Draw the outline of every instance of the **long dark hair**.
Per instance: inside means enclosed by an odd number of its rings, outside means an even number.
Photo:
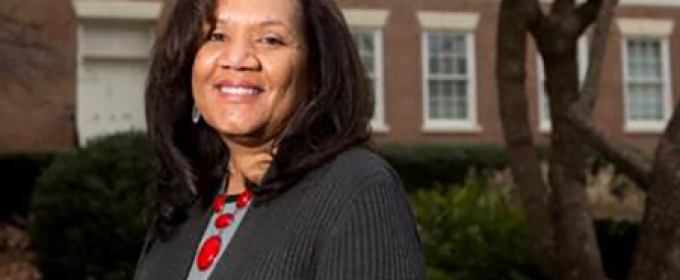
[[[146,108],[149,133],[156,157],[157,169],[157,179],[150,190],[152,230],[158,238],[167,238],[184,221],[190,208],[196,203],[207,206],[217,191],[221,179],[227,167],[229,151],[215,130],[203,122],[195,124],[190,120],[193,103],[191,91],[191,74],[195,55],[207,36],[203,26],[207,23],[214,27],[216,0],[177,0],[164,22],[154,47],[146,91]],[[308,51],[308,66],[311,84],[307,99],[293,115],[287,128],[282,134],[272,166],[261,184],[248,186],[256,195],[256,202],[262,202],[273,198],[290,187],[312,169],[327,162],[344,150],[353,146],[366,144],[370,137],[369,123],[373,106],[365,73],[347,25],[339,9],[332,0],[297,0],[301,11],[303,28]]]

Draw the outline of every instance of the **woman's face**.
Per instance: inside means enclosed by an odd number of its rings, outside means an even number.
[[[192,74],[192,90],[195,103],[205,121],[220,133],[225,141],[253,145],[265,144],[280,134],[307,93],[306,48],[302,32],[300,11],[295,0],[263,0],[255,2],[251,0],[217,0],[215,30],[207,35],[207,39],[199,49],[194,62]]]

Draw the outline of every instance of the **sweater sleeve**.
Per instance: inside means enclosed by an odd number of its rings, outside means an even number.
[[[391,176],[374,176],[364,182],[361,190],[353,195],[327,237],[318,253],[317,280],[417,280],[426,279],[424,259],[422,253],[413,215],[408,205],[405,192],[397,179]]]

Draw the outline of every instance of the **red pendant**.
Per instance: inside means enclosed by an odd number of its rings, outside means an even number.
[[[199,251],[197,259],[197,265],[200,270],[205,270],[211,267],[219,252],[221,245],[221,239],[219,235],[213,235],[206,240]]]
[[[226,196],[222,195],[217,195],[214,202],[213,206],[213,210],[216,212],[221,212],[225,204]]]
[[[246,190],[239,195],[236,202],[236,206],[239,208],[241,208],[245,207],[252,198],[253,196],[251,192]]]
[[[234,219],[234,215],[230,213],[219,215],[215,221],[215,227],[219,229],[220,229],[224,228],[228,226],[232,223]]]

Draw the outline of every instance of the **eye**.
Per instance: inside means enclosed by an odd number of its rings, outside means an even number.
[[[259,39],[258,41],[265,44],[272,45],[284,45],[284,41],[278,37],[274,35],[268,35]]]
[[[208,41],[216,42],[220,42],[225,41],[226,37],[226,35],[222,33],[218,32],[213,32],[208,35],[207,40]]]

